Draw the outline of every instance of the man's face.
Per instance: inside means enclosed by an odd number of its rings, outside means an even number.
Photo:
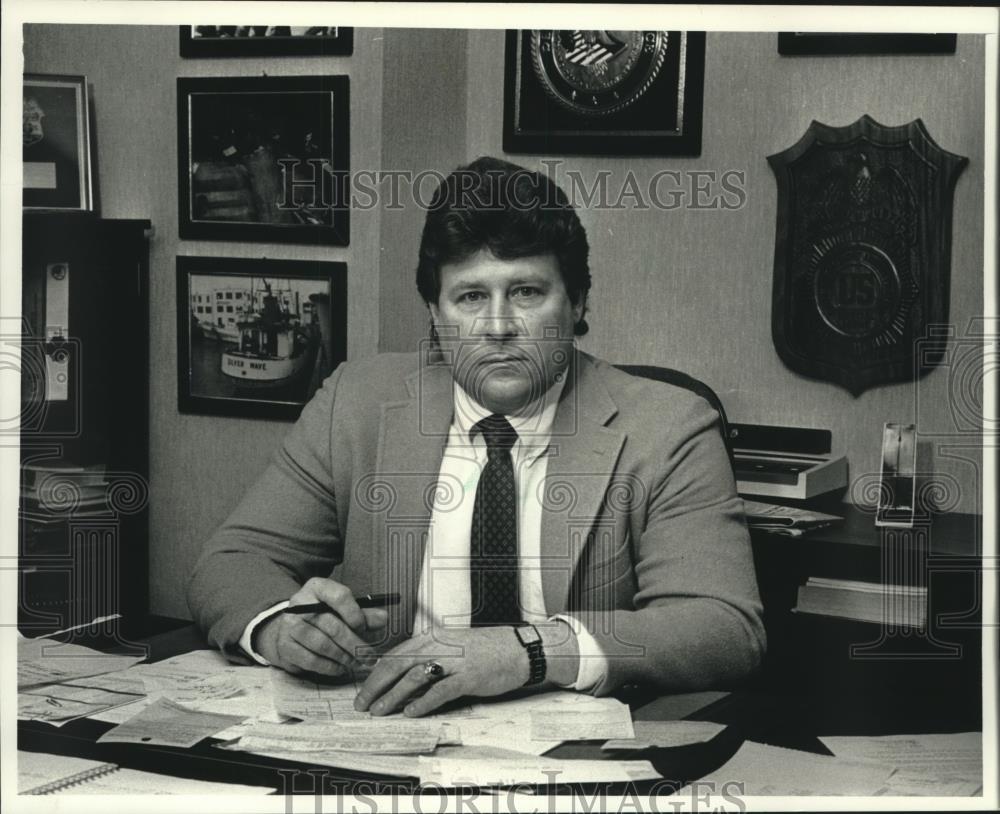
[[[462,262],[442,266],[439,301],[429,306],[442,349],[452,366],[453,377],[475,400],[494,413],[517,414],[548,390],[568,364],[573,341],[573,327],[582,315],[583,303],[572,304],[562,280],[555,255],[551,254],[502,261],[485,249]]]

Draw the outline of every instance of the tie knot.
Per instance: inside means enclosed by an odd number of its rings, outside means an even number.
[[[493,414],[479,421],[475,426],[482,434],[489,450],[500,449],[509,450],[517,440],[518,434],[503,415]]]

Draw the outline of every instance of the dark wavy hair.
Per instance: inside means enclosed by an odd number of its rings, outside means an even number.
[[[442,181],[431,200],[421,238],[417,271],[417,288],[425,303],[437,303],[441,287],[440,269],[445,264],[461,262],[486,248],[498,259],[507,260],[551,253],[555,255],[563,282],[573,305],[583,304],[583,314],[573,329],[576,336],[587,333],[586,302],[591,283],[588,261],[589,247],[585,231],[574,208],[561,188],[545,175],[496,158],[484,156],[453,171]]]

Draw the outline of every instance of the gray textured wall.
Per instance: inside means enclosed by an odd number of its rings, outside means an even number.
[[[175,254],[345,260],[349,268],[348,357],[413,347],[426,333],[426,313],[416,297],[413,276],[422,212],[411,206],[402,212],[358,211],[352,214],[350,248],[323,248],[177,239],[176,76],[347,74],[351,76],[351,160],[353,169],[447,170],[482,153],[501,154],[503,32],[356,30],[353,57],[181,60],[175,27],[33,25],[24,30],[27,72],[86,74],[93,87],[102,215],[151,219],[156,230],[151,246],[151,604],[154,612],[187,617],[182,591],[197,548],[255,478],[288,428],[287,423],[178,415],[176,411]],[[776,198],[774,179],[764,157],[795,143],[813,118],[832,125],[848,124],[865,112],[889,126],[920,117],[941,147],[971,159],[956,188],[950,317],[960,332],[982,311],[983,105],[983,38],[963,35],[955,57],[779,58],[774,34],[708,34],[703,151],[701,158],[567,159],[565,165],[590,177],[599,169],[612,170],[612,189],[628,168],[643,182],[659,169],[745,171],[747,204],[737,211],[583,211],[593,247],[592,331],[582,347],[611,360],[678,366],[714,385],[735,421],[830,427],[854,474],[876,470],[882,422],[920,420],[922,428],[952,429],[950,372],[938,369],[920,383],[876,388],[856,399],[837,387],[804,379],[784,368],[770,339],[770,301]],[[937,455],[930,463],[960,484],[959,509],[976,511],[980,454],[974,447]],[[510,156],[521,164],[537,164],[538,157]]]

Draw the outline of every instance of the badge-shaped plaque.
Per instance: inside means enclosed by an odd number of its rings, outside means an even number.
[[[934,142],[919,119],[899,127],[885,127],[866,115],[846,127],[830,127],[814,121],[800,140],[786,151],[767,157],[779,185],[771,334],[780,358],[795,372],[837,383],[856,396],[873,385],[912,380],[928,371],[927,360],[917,363],[914,344],[928,324],[946,322],[948,313],[953,186],[968,159],[943,150]]]

